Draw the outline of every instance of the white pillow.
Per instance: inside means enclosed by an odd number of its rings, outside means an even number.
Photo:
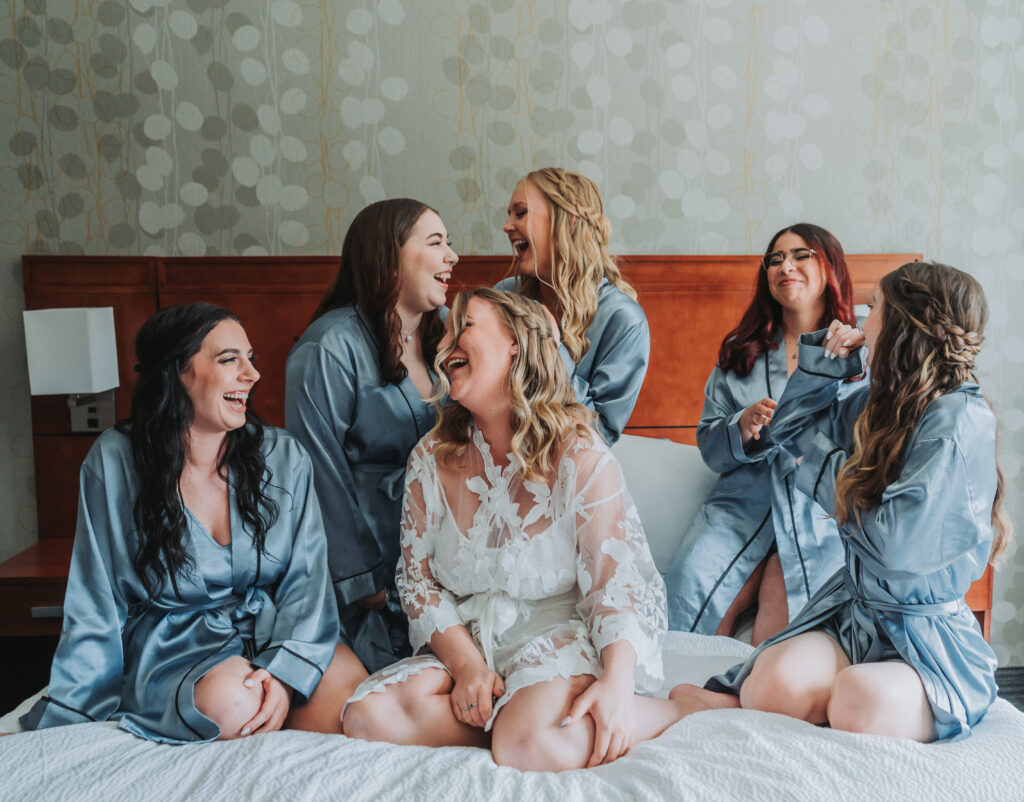
[[[683,537],[718,477],[704,462],[697,447],[654,438],[626,435],[621,437],[612,449],[622,468],[628,489],[636,505],[657,567],[662,573],[666,571]]]

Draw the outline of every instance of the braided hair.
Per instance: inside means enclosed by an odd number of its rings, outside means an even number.
[[[562,339],[573,360],[577,363],[590,346],[585,333],[597,313],[599,287],[604,278],[635,300],[636,292],[623,277],[610,251],[611,225],[603,210],[603,203],[597,186],[587,176],[560,168],[550,167],[530,172],[523,180],[532,183],[545,198],[549,207],[551,223],[551,243],[552,285],[559,302]],[[531,276],[522,278],[520,292],[536,301],[540,298],[540,279]]]
[[[512,452],[519,461],[524,479],[539,479],[550,472],[565,441],[574,434],[593,444],[592,413],[576,401],[569,377],[561,360],[548,313],[541,304],[520,294],[484,287],[456,294],[450,314],[454,336],[438,354],[435,364],[440,386],[434,398],[436,404],[449,393],[449,383],[442,365],[455,348],[465,324],[470,300],[476,298],[491,303],[517,346],[510,369],[508,383],[511,399]],[[471,437],[472,414],[456,401],[439,407],[437,423],[431,433],[439,442],[435,453],[440,463],[449,464],[464,451]]]
[[[932,262],[911,262],[884,276],[879,284],[883,300],[881,328],[871,360],[871,394],[854,427],[854,453],[841,469],[836,486],[837,517],[841,524],[858,511],[879,505],[885,488],[896,480],[915,430],[929,404],[938,397],[955,391],[965,382],[976,382],[975,359],[980,351],[988,312],[982,288],[972,276],[949,266]],[[1010,535],[1010,525],[1002,509],[1005,483],[997,460],[997,490],[991,516],[995,535],[992,553],[993,560],[1004,550]]]

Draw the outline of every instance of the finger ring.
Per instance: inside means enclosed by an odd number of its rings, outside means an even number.
[[[472,703],[468,705],[468,706],[460,708],[460,712],[465,712],[473,708],[480,706],[476,703]]]

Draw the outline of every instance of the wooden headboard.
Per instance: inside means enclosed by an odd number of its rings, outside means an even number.
[[[118,417],[127,415],[135,379],[133,339],[141,323],[161,307],[202,300],[222,305],[239,316],[258,355],[262,377],[255,396],[255,407],[272,425],[284,424],[284,365],[288,351],[305,328],[319,300],[336,273],[338,258],[323,256],[271,257],[211,257],[179,258],[33,255],[23,257],[26,308],[113,306],[121,383],[116,395]],[[758,256],[625,256],[620,259],[623,272],[636,288],[652,330],[652,354],[646,380],[626,432],[693,444],[703,400],[703,388],[723,336],[733,327],[750,299],[758,269]],[[71,433],[65,398],[45,395],[31,399],[40,538],[69,537],[73,534],[77,503],[78,469],[96,435]],[[452,292],[496,282],[509,274],[510,256],[464,256],[456,267]],[[912,254],[848,255],[859,302],[866,301],[879,277],[901,264],[919,257]]]

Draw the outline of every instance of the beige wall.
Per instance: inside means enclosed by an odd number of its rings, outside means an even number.
[[[848,251],[919,251],[974,273],[985,286],[993,310],[982,380],[1000,411],[1012,516],[1023,521],[1024,387],[1019,377],[1024,349],[1017,322],[1024,306],[1024,20],[1020,3],[999,0],[909,0],[878,2],[609,0],[302,2],[287,0],[13,0],[0,7],[0,365],[7,380],[0,394],[0,503],[7,516],[0,537],[0,559],[34,541],[35,516],[19,261],[21,253],[45,251],[130,254],[337,253],[348,222],[363,204],[386,196],[411,195],[438,207],[461,253],[501,253],[509,247],[498,229],[513,183],[526,169],[551,163],[582,170],[601,185],[621,252],[741,253],[759,251],[775,229],[802,218],[834,230]],[[1024,663],[1024,553],[1014,550],[997,579],[993,641],[1002,663]]]

